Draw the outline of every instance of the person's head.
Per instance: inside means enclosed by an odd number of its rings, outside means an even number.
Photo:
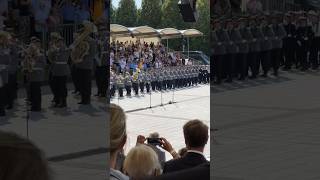
[[[125,161],[124,162],[124,170],[127,175],[133,180],[139,180],[143,178],[155,176],[157,176],[161,174],[161,166],[159,161],[158,156],[154,150],[150,147],[146,145],[141,144],[131,149],[126,157]]]
[[[118,152],[122,150],[125,144],[127,139],[126,124],[126,116],[122,108],[114,104],[110,104],[109,107],[111,115],[110,122],[110,127],[111,131],[110,136],[110,150],[111,158],[115,158],[116,157]]]
[[[39,149],[32,143],[28,140],[20,137],[13,133],[4,132],[0,132],[0,179],[9,180],[49,180],[50,178],[49,173],[49,169],[45,158],[41,150]]]
[[[189,149],[203,150],[205,146],[207,143],[209,135],[208,134],[208,126],[201,121],[199,120],[192,120],[188,122],[183,126],[183,130],[185,141],[186,147]]]

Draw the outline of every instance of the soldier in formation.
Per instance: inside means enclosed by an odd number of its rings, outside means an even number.
[[[271,70],[273,75],[277,77],[281,66],[285,70],[290,70],[294,64],[300,71],[305,71],[311,68],[317,70],[319,66],[319,53],[320,33],[319,14],[313,11],[308,12],[290,12],[283,14],[279,12],[267,13],[259,15],[215,19],[213,22],[212,41],[212,53],[215,84],[221,84],[225,79],[225,82],[231,82],[235,78],[242,81],[247,78],[254,79],[260,77],[268,77]]]

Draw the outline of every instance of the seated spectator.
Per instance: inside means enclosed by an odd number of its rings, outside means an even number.
[[[156,152],[150,147],[146,145],[142,144],[140,144],[130,150],[124,162],[124,170],[131,180],[141,180],[142,178],[151,177],[157,176],[161,174],[161,167]]]
[[[115,169],[117,160],[118,154],[123,151],[123,148],[125,144],[127,139],[126,124],[126,116],[122,108],[116,105],[112,104],[110,104],[109,109],[111,114],[110,121],[110,130],[111,128],[110,138],[110,180],[126,180],[130,179],[119,171]]]
[[[47,163],[45,158],[41,150],[39,149],[32,143],[29,140],[22,138],[15,134],[6,132],[0,132],[0,179],[3,180],[49,180],[49,172]]]
[[[188,150],[184,157],[183,157],[169,161],[164,164],[164,168],[163,172],[166,173],[177,171],[194,167],[204,163],[208,162],[204,156],[203,153],[206,143],[207,145],[208,137],[208,126],[199,120],[191,120],[184,125],[183,130],[185,141],[186,146]]]

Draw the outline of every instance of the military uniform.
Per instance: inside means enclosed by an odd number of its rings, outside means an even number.
[[[124,83],[126,91],[126,95],[129,96],[131,96],[132,83],[132,79],[130,74],[128,73],[130,72],[126,72],[124,79]]]
[[[81,102],[78,103],[81,104],[90,104],[91,102],[92,78],[92,73],[94,62],[94,57],[96,56],[97,50],[97,46],[96,41],[91,38],[88,38],[87,42],[89,43],[89,47],[90,47],[88,55],[85,56],[82,61],[76,64],[75,65],[75,66],[77,70],[77,77],[79,85],[79,89],[81,96]]]
[[[124,78],[122,74],[120,72],[120,74],[116,76],[116,86],[118,90],[119,97],[121,97],[122,99],[123,95],[124,83]]]
[[[221,83],[224,71],[223,65],[226,60],[226,47],[229,45],[226,43],[229,43],[229,37],[228,33],[224,30],[220,29],[222,30],[214,30],[212,38],[213,48],[213,62],[214,74],[216,79],[215,83],[219,84]]]
[[[263,72],[263,77],[267,77],[270,69],[271,57],[271,52],[273,47],[272,44],[274,36],[274,34],[273,30],[271,26],[267,24],[267,25],[261,27],[262,32],[264,36],[264,40],[262,41],[261,42],[261,49],[262,51],[260,55],[261,55],[261,64]]]
[[[26,72],[28,73],[27,75],[29,83],[29,88],[31,107],[31,111],[41,111],[41,98],[42,100],[41,93],[41,86],[44,80],[45,72],[46,61],[46,57],[42,53],[37,56],[34,57],[34,64],[32,68],[31,72]]]
[[[248,64],[251,71],[251,77],[249,78],[255,79],[259,73],[260,65],[260,58],[261,46],[261,41],[264,41],[264,37],[262,33],[261,28],[254,25],[255,26],[251,26],[251,32],[253,39],[250,44],[250,49],[248,61]]]
[[[9,68],[8,68],[10,61],[10,50],[7,48],[4,48],[0,49],[0,99],[1,97],[0,104],[0,116],[5,116],[5,108],[7,105],[8,100],[7,97],[8,78],[9,74]]]
[[[319,68],[319,61],[320,43],[320,25],[319,14],[315,13],[314,11],[310,11],[309,14],[310,15],[314,17],[312,18],[316,18],[315,22],[314,22],[311,24],[313,33],[313,37],[311,41],[310,54],[310,61],[312,69],[316,70],[317,69]]]
[[[284,70],[288,70],[291,69],[292,65],[292,64],[296,62],[296,58],[295,54],[297,45],[296,36],[296,25],[291,22],[286,22],[286,24],[284,26],[286,32],[286,36],[283,40],[283,47],[285,59],[284,66]],[[286,14],[286,17],[291,18],[290,14]]]
[[[282,24],[273,24],[272,26],[275,37],[274,38],[272,44],[273,47],[271,57],[271,65],[274,71],[274,75],[277,76],[278,76],[278,69],[279,69],[282,57],[282,52],[283,40],[286,36],[286,33],[284,28]]]
[[[235,60],[237,61],[237,65],[236,65],[238,68],[239,80],[243,80],[246,78],[248,71],[248,60],[249,47],[249,43],[253,40],[252,35],[249,29],[245,27],[239,29],[240,34],[242,41],[241,39],[241,43],[239,43],[239,52],[240,56],[239,59]]]
[[[107,87],[107,83],[106,83],[108,79],[107,72],[107,63],[108,59],[107,54],[107,45],[103,42],[99,41],[98,50],[98,54],[95,59],[95,67],[96,67],[95,71],[96,83],[98,91],[96,96],[105,97],[106,97]]]
[[[227,47],[227,56],[224,64],[225,68],[224,67],[225,71],[227,80],[227,82],[232,82],[233,77],[235,73],[235,64],[236,60],[238,61],[239,59],[236,59],[240,56],[239,53],[239,46],[241,42],[241,36],[238,30],[234,28],[228,30],[229,36],[230,37],[228,46]]]
[[[309,67],[308,57],[308,53],[310,49],[311,41],[313,38],[313,34],[311,26],[299,26],[297,30],[297,41],[298,45],[297,54],[297,59],[300,64],[302,72],[308,69]],[[301,18],[300,20],[304,21],[305,20],[306,22],[306,18]]]
[[[66,107],[67,105],[67,96],[68,92],[67,87],[67,78],[70,74],[70,69],[68,64],[68,60],[70,56],[70,50],[65,47],[58,47],[60,48],[54,50],[50,52],[50,56],[52,57],[51,67],[52,81],[52,86],[54,95],[55,107]]]

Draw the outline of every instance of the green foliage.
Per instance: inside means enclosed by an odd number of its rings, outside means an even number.
[[[137,8],[135,3],[134,0],[122,0],[119,2],[119,6],[117,10],[116,17],[116,22],[119,24],[125,25],[129,27],[132,27],[136,25],[137,17]]]
[[[147,25],[154,28],[161,28],[161,23],[160,25],[161,19],[161,7],[162,1],[160,0],[143,0],[142,3],[141,12],[140,10],[141,15],[140,18],[139,25]]]
[[[193,28],[198,30],[204,33],[203,37],[190,38],[190,50],[196,50],[203,51],[209,56],[210,48],[210,4],[209,0],[198,0],[197,5],[199,16],[199,20],[195,23],[185,23],[179,11],[178,4],[178,0],[143,0],[141,9],[137,9],[135,4],[133,0],[121,0],[118,9],[111,9],[111,22],[123,25],[129,27],[144,25],[159,29],[166,28],[186,29]],[[169,39],[169,48],[180,51],[182,50],[182,39]],[[166,40],[162,43],[166,44]]]

